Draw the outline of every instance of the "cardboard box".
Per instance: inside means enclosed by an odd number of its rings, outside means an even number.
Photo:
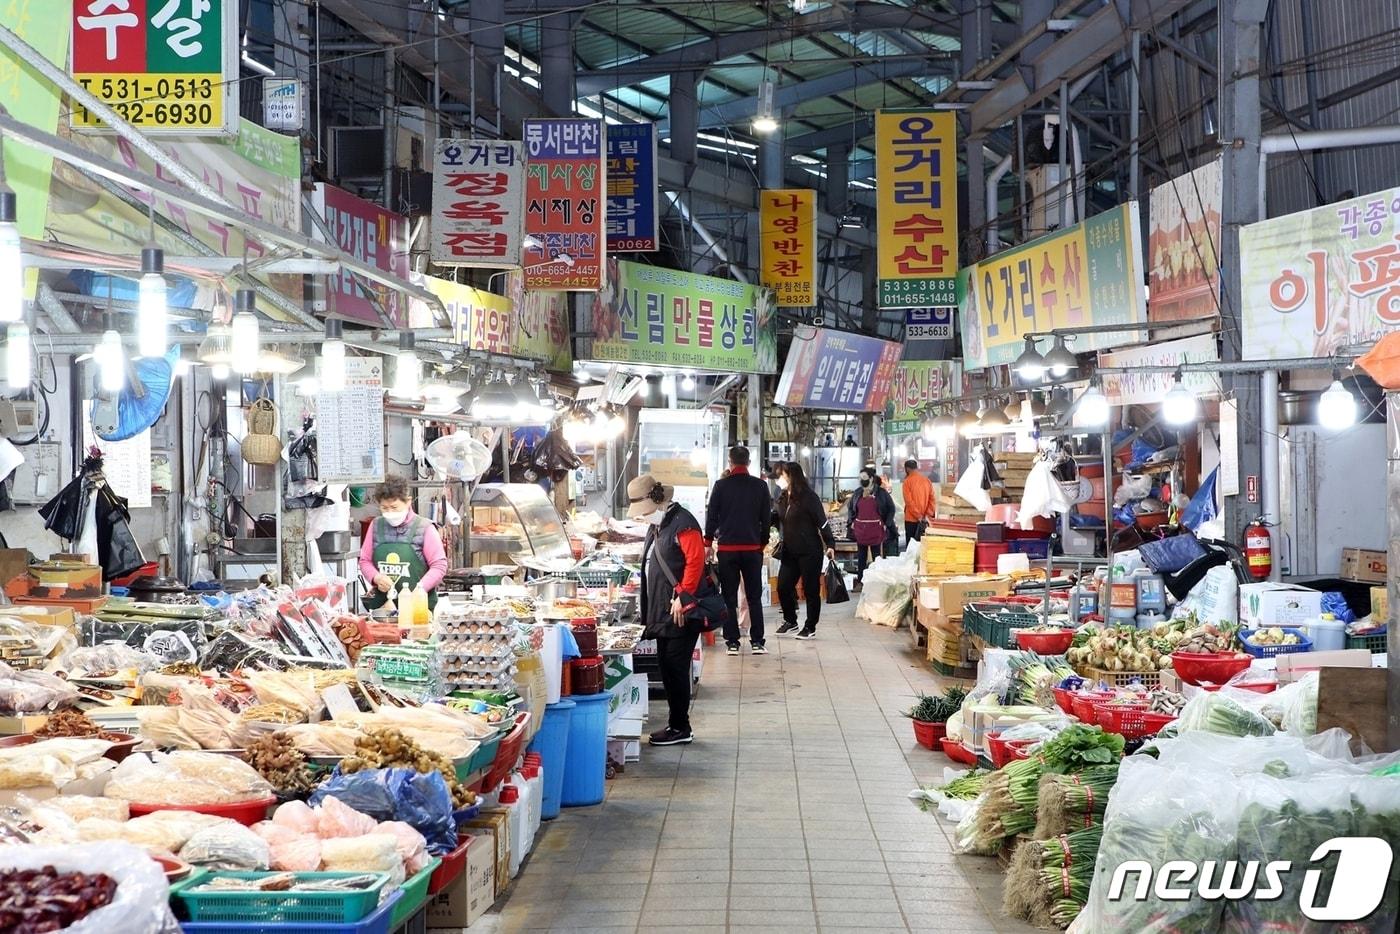
[[[1239,585],[1239,620],[1242,627],[1249,629],[1264,627],[1289,627],[1303,625],[1319,616],[1321,612],[1322,592],[1291,584],[1261,582]]]
[[[10,736],[33,732],[47,723],[48,714],[31,714],[20,716],[0,716],[0,736]]]
[[[4,616],[19,617],[24,621],[70,629],[75,625],[77,617],[75,611],[70,607],[54,605],[23,605],[4,608]]]
[[[467,851],[465,867],[461,876],[427,903],[426,925],[431,929],[459,929],[470,926],[493,904],[496,890],[494,844],[490,834],[471,836]]]
[[[1388,599],[1388,588],[1384,586],[1370,587],[1371,613],[1372,619],[1378,622],[1388,622],[1389,618]]]
[[[495,890],[498,895],[509,882],[509,862],[510,856],[508,823],[509,811],[504,808],[483,808],[476,817],[459,826],[470,830],[474,835],[478,832],[492,835],[495,857]]]
[[[1387,555],[1385,551],[1356,548],[1343,548],[1340,577],[1350,580],[1383,584],[1387,582]]]
[[[102,570],[99,566],[66,558],[62,556],[57,556],[47,561],[31,566],[29,573],[31,580],[29,597],[40,599],[88,600],[103,596]]]
[[[938,585],[939,597],[938,608],[952,618],[961,618],[964,606],[968,603],[994,596],[1002,596],[1010,593],[1012,582],[1009,577],[984,577],[964,576],[944,580]]]
[[[928,631],[928,638],[926,659],[931,662],[939,662],[949,666],[956,667],[960,665],[962,658],[960,646],[961,633],[951,633],[944,629],[934,627],[930,627]]]
[[[1372,654],[1364,649],[1349,649],[1332,651],[1318,651],[1280,655],[1275,658],[1277,678],[1282,685],[1300,680],[1307,673],[1325,668],[1361,668],[1368,669],[1372,667]]]

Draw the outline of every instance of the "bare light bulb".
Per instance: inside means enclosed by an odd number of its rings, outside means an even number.
[[[21,237],[17,225],[17,202],[15,192],[6,186],[0,189],[0,323],[18,322],[22,319],[24,283]]]
[[[104,332],[93,354],[99,369],[99,387],[104,393],[113,394],[120,392],[126,382],[126,360],[120,336],[116,330],[109,329]]]
[[[343,338],[343,325],[338,319],[328,319],[325,323],[325,338],[321,347],[321,365],[320,380],[322,389],[328,392],[339,392],[344,390],[346,379],[346,350]]]
[[[167,282],[163,274],[163,251],[158,248],[147,248],[142,250],[142,275],[139,281],[137,328],[138,354],[143,357],[159,357],[165,354],[169,345],[169,318]]]
[[[1320,396],[1318,406],[1318,416],[1321,426],[1330,430],[1339,430],[1351,427],[1357,420],[1357,407],[1355,397],[1337,378]]]
[[[28,389],[32,380],[31,349],[31,337],[29,327],[21,321],[10,324],[7,330],[7,337],[5,353],[7,387],[12,390]]]

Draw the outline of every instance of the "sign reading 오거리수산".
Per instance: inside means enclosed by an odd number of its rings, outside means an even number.
[[[761,282],[773,291],[776,304],[781,307],[809,307],[816,304],[816,270],[817,234],[816,191],[811,189],[760,190]]]
[[[881,111],[876,114],[876,172],[878,239],[878,307],[883,308],[918,308],[955,306],[958,259],[956,117],[952,112],[930,111]]]
[[[606,245],[605,217],[606,213],[606,126],[599,118],[526,119],[523,132],[526,155],[525,233],[537,243],[522,251],[527,289],[590,291],[602,288]]]
[[[904,361],[900,362],[894,373],[885,415],[885,432],[889,435],[911,434],[920,430],[922,419],[928,406],[940,400],[959,395],[961,386],[961,365],[955,361]]]
[[[72,11],[71,74],[86,89],[136,128],[148,132],[168,132],[189,135],[230,132],[239,113],[238,88],[240,51],[236,0],[73,0]],[[74,128],[96,128],[105,126],[88,108],[75,103],[69,120]]]
[[[1058,328],[1141,323],[1146,321],[1145,298],[1139,260],[1141,254],[1137,204],[1131,201],[1065,229],[998,253],[959,272],[960,313],[964,366],[970,370],[1012,363],[1024,348],[1024,336],[1029,333],[1043,334]],[[1132,334],[1078,335],[1072,347],[1078,353],[1127,343]]]
[[[803,325],[794,328],[793,340],[775,395],[776,403],[789,407],[864,412],[883,411],[903,349],[900,344],[862,335]]]
[[[439,138],[434,149],[433,176],[434,181],[430,256],[436,264],[472,267],[511,267],[520,265],[523,215],[524,167],[523,147],[519,142]]]
[[[319,183],[315,188],[312,202],[335,240],[334,245],[356,259],[406,280],[409,272],[408,241],[409,232],[407,218],[329,184]],[[375,308],[376,301],[396,326],[406,320],[407,302],[404,295],[383,285],[363,280],[345,269],[326,278],[325,314],[372,325],[382,324]],[[367,288],[375,301],[365,294]]]
[[[1246,226],[1240,232],[1242,294],[1242,355],[1245,360],[1271,360],[1334,355],[1340,348],[1372,342],[1400,326],[1400,188],[1395,188]]]
[[[610,124],[607,128],[607,205],[606,226],[608,251],[620,252],[642,252],[658,250],[657,133],[653,123]]]
[[[619,362],[680,367],[719,372],[768,373],[776,372],[776,322],[770,290],[741,282],[626,261],[610,260],[606,286],[594,301],[593,359]]]

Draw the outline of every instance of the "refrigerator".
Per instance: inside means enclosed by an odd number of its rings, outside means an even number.
[[[1336,577],[1341,569],[1341,551],[1346,547],[1386,550],[1389,542],[1386,504],[1386,425],[1382,423],[1362,423],[1338,432],[1307,425],[1285,427],[1280,441],[1281,517],[1276,558],[1283,578]]]

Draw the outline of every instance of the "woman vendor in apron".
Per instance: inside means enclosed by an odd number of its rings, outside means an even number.
[[[448,561],[440,535],[432,523],[414,513],[410,504],[411,491],[406,479],[390,475],[376,490],[374,499],[381,515],[370,524],[363,542],[359,563],[361,573],[372,586],[362,600],[368,609],[375,610],[386,605],[390,591],[413,590],[420,584],[427,593],[430,609],[436,604],[436,588],[448,570]]]

